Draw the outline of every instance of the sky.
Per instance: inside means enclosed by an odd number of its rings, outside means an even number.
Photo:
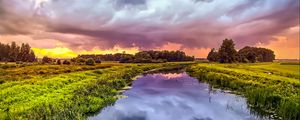
[[[0,0],[0,43],[10,43],[14,41],[18,43],[29,43],[35,52],[40,57],[45,56],[66,58],[70,57],[74,57],[79,54],[97,54],[116,53],[125,51],[132,54],[144,50],[182,50],[188,54],[197,57],[205,58],[212,47],[217,49],[225,38],[233,39],[236,45],[236,49],[240,49],[245,46],[253,46],[271,48],[275,53],[277,59],[287,58],[292,59],[299,58],[299,14],[300,6],[299,0],[211,0]]]

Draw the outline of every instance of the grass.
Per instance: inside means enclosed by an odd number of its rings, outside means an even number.
[[[98,64],[94,66],[76,65],[49,65],[27,64],[18,65],[14,64],[0,64],[0,119],[70,119],[86,119],[89,114],[93,114],[98,112],[104,107],[114,103],[117,98],[118,91],[131,83],[132,79],[139,74],[162,70],[171,70],[179,68],[183,66],[192,65],[186,69],[190,75],[196,77],[200,80],[208,81],[213,87],[231,90],[246,97],[252,112],[261,116],[264,116],[275,113],[282,119],[287,120],[295,120],[300,119],[300,81],[299,64],[291,63],[267,63],[245,64],[229,64],[207,63],[200,62],[196,63],[181,62],[153,64],[121,64],[113,62],[105,62],[107,63]]]
[[[21,81],[25,79],[28,79],[33,78],[37,76],[42,76],[46,77],[50,75],[55,75],[65,73],[69,73],[79,71],[94,70],[96,69],[109,68],[109,67],[121,65],[122,64],[109,62],[109,63],[98,64],[94,66],[76,65],[50,65],[30,64],[23,64],[19,65],[15,64],[0,64],[0,83],[8,82],[13,81]]]
[[[185,65],[191,63],[176,63],[154,64],[129,64],[106,63],[94,66],[75,66],[42,65],[34,65],[10,67],[6,67],[1,69],[2,74],[1,79],[5,81],[0,86],[0,119],[26,119],[30,120],[35,119],[86,119],[88,115],[98,112],[102,108],[115,102],[118,90],[131,83],[131,79],[139,74],[143,73],[150,70],[168,67]],[[38,73],[41,70],[46,71],[42,74]]]
[[[244,95],[247,99],[250,108],[253,110],[254,114],[259,114],[264,117],[266,114],[275,113],[279,115],[278,119],[280,118],[286,120],[295,120],[300,119],[300,80],[299,65],[295,64],[266,63],[246,64],[229,64],[207,63],[201,63],[191,66],[187,71],[193,76],[199,78],[197,79],[202,80],[209,82],[213,87],[232,90]],[[256,111],[264,111],[262,112],[254,112]]]

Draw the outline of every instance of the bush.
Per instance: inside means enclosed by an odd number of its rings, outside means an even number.
[[[95,63],[101,63],[101,60],[98,58],[96,58]]]
[[[85,63],[87,61],[83,58],[77,58],[76,61],[78,63]]]
[[[42,59],[42,63],[51,63],[52,61],[52,59],[46,56],[45,55]]]
[[[63,63],[65,65],[70,65],[71,64],[70,61],[66,60],[64,60]]]
[[[61,60],[59,58],[57,61],[58,66],[59,65],[61,65]]]
[[[134,62],[134,58],[131,56],[123,56],[122,59],[121,57],[119,62],[122,63],[130,63]]]
[[[85,61],[86,65],[89,65],[94,66],[95,64],[95,63],[94,59],[90,58],[88,59],[87,59],[86,63]]]

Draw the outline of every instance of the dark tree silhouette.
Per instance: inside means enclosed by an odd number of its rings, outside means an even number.
[[[222,63],[231,63],[235,62],[236,58],[237,51],[236,51],[234,47],[235,45],[233,41],[234,40],[229,39],[225,39],[224,41],[223,39],[223,42],[220,48],[218,53],[219,55],[219,62]]]
[[[269,49],[263,48],[251,47],[247,46],[238,51],[238,59],[236,59],[240,62],[251,62],[253,63],[258,61],[259,62],[272,62],[275,58],[274,52],[273,51]]]
[[[215,51],[215,49],[212,49],[209,53],[207,57],[208,60],[213,62],[218,61],[222,63],[224,63],[241,62],[247,63],[249,62],[253,63],[258,62],[271,62],[275,59],[275,55],[273,51],[269,49],[264,48],[260,48],[247,46],[241,49],[237,52],[234,48],[234,44],[233,40],[225,39],[220,47],[218,52]]]
[[[21,47],[17,46],[16,42],[12,42],[10,46],[9,53],[9,62],[16,62],[17,60],[17,59],[19,52],[20,48]]]
[[[207,57],[207,58],[209,61],[214,62],[218,62],[219,58],[218,57],[218,53],[219,52],[215,51],[214,47],[213,50],[212,48]]]
[[[254,47],[251,47],[247,46],[239,50],[237,56],[238,56],[237,59],[239,62],[247,62],[245,63],[249,62],[254,63],[256,62],[256,57],[257,55],[253,48]]]
[[[42,59],[42,63],[52,63],[53,59],[46,56],[45,55]]]
[[[180,51],[155,51],[152,50],[148,51],[143,51],[139,52],[134,55],[122,53],[111,54],[101,55],[80,55],[76,58],[72,60],[79,59],[84,59],[92,58],[96,61],[98,59],[105,61],[118,61],[122,63],[153,63],[164,62],[187,61],[193,61],[194,59],[195,58],[191,56],[187,56],[184,52]]]
[[[61,65],[62,63],[60,59],[58,59],[57,62],[58,65]]]
[[[16,42],[12,42],[9,46],[9,44],[4,44],[0,43],[0,61],[5,61],[14,62],[18,61],[23,62],[32,62],[36,61],[36,58],[34,53],[31,49],[30,45],[28,44],[22,43],[21,47],[16,44]]]
[[[64,60],[63,63],[65,65],[70,65],[72,63],[70,61],[66,60]]]

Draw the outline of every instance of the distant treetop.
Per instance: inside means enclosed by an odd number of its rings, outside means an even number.
[[[219,49],[218,52],[213,48],[209,53],[207,57],[208,60],[212,62],[228,63],[239,62],[247,63],[249,62],[253,63],[256,62],[272,62],[274,59],[275,61],[275,55],[273,51],[269,49],[265,48],[260,48],[247,46],[239,50],[240,51],[235,50],[234,45],[235,47],[234,41],[230,39],[225,39]]]

